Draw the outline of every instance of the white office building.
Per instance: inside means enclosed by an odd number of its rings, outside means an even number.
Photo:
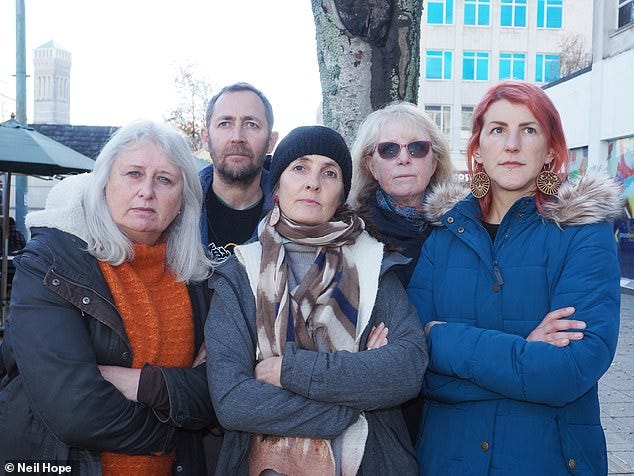
[[[473,108],[491,85],[505,79],[525,80],[542,85],[558,79],[569,71],[581,68],[589,62],[592,43],[592,0],[426,0],[421,24],[421,77],[418,103],[434,118],[449,140],[454,164],[458,171],[467,171],[464,153],[471,128]]]
[[[595,0],[593,58],[591,66],[582,72],[546,86],[545,90],[559,110],[576,168],[599,167],[622,179],[626,179],[634,173],[634,95],[631,90],[634,82],[634,0]]]

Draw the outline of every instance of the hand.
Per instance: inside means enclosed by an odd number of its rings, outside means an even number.
[[[254,371],[255,373],[255,378],[259,381],[273,385],[282,388],[281,381],[281,371],[282,357],[278,356],[270,357],[264,359],[257,364]]]
[[[203,343],[192,365],[192,369],[206,362],[206,347],[204,343]]]
[[[388,341],[387,337],[388,333],[388,329],[382,321],[378,326],[373,326],[368,338],[366,348],[368,350],[377,349],[385,345],[387,345]]]
[[[581,340],[584,335],[582,332],[571,332],[570,330],[587,328],[585,322],[565,318],[575,313],[575,307],[566,307],[549,312],[542,321],[528,336],[526,340],[530,342],[534,342],[539,341],[549,343],[557,347],[564,347],[568,345],[571,340]]]
[[[124,367],[104,365],[98,365],[99,369],[104,379],[114,385],[129,401],[137,402],[137,396],[140,377],[141,369],[135,369]]]

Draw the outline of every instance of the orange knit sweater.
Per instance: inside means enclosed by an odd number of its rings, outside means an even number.
[[[99,264],[123,321],[133,352],[132,368],[142,368],[145,363],[169,367],[191,367],[194,355],[194,326],[190,300],[186,286],[176,281],[175,277],[166,267],[166,243],[153,246],[134,244],[134,259],[115,267],[100,261]],[[175,454],[147,456],[130,456],[119,453],[102,452],[101,457],[104,476],[118,475],[153,476],[170,475]]]

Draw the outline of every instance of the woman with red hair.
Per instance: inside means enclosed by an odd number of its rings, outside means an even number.
[[[569,160],[560,116],[544,91],[528,83],[509,81],[493,85],[476,108],[467,154],[472,192],[466,199],[452,201],[439,189],[427,202],[429,217],[440,223],[424,244],[407,292],[425,326],[430,360],[424,383],[425,402],[417,448],[421,474],[563,475],[575,470],[582,474],[607,474],[606,444],[600,420],[597,382],[610,365],[615,352],[619,328],[620,274],[611,221],[621,213],[620,189],[614,181],[591,171],[577,181],[566,180]]]

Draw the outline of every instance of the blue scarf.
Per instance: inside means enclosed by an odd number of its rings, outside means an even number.
[[[425,220],[424,215],[422,201],[420,205],[417,206],[401,205],[393,198],[388,194],[384,192],[380,187],[376,191],[376,201],[380,208],[388,212],[392,212],[406,220],[413,228],[419,231],[423,231],[428,226],[428,222]]]

